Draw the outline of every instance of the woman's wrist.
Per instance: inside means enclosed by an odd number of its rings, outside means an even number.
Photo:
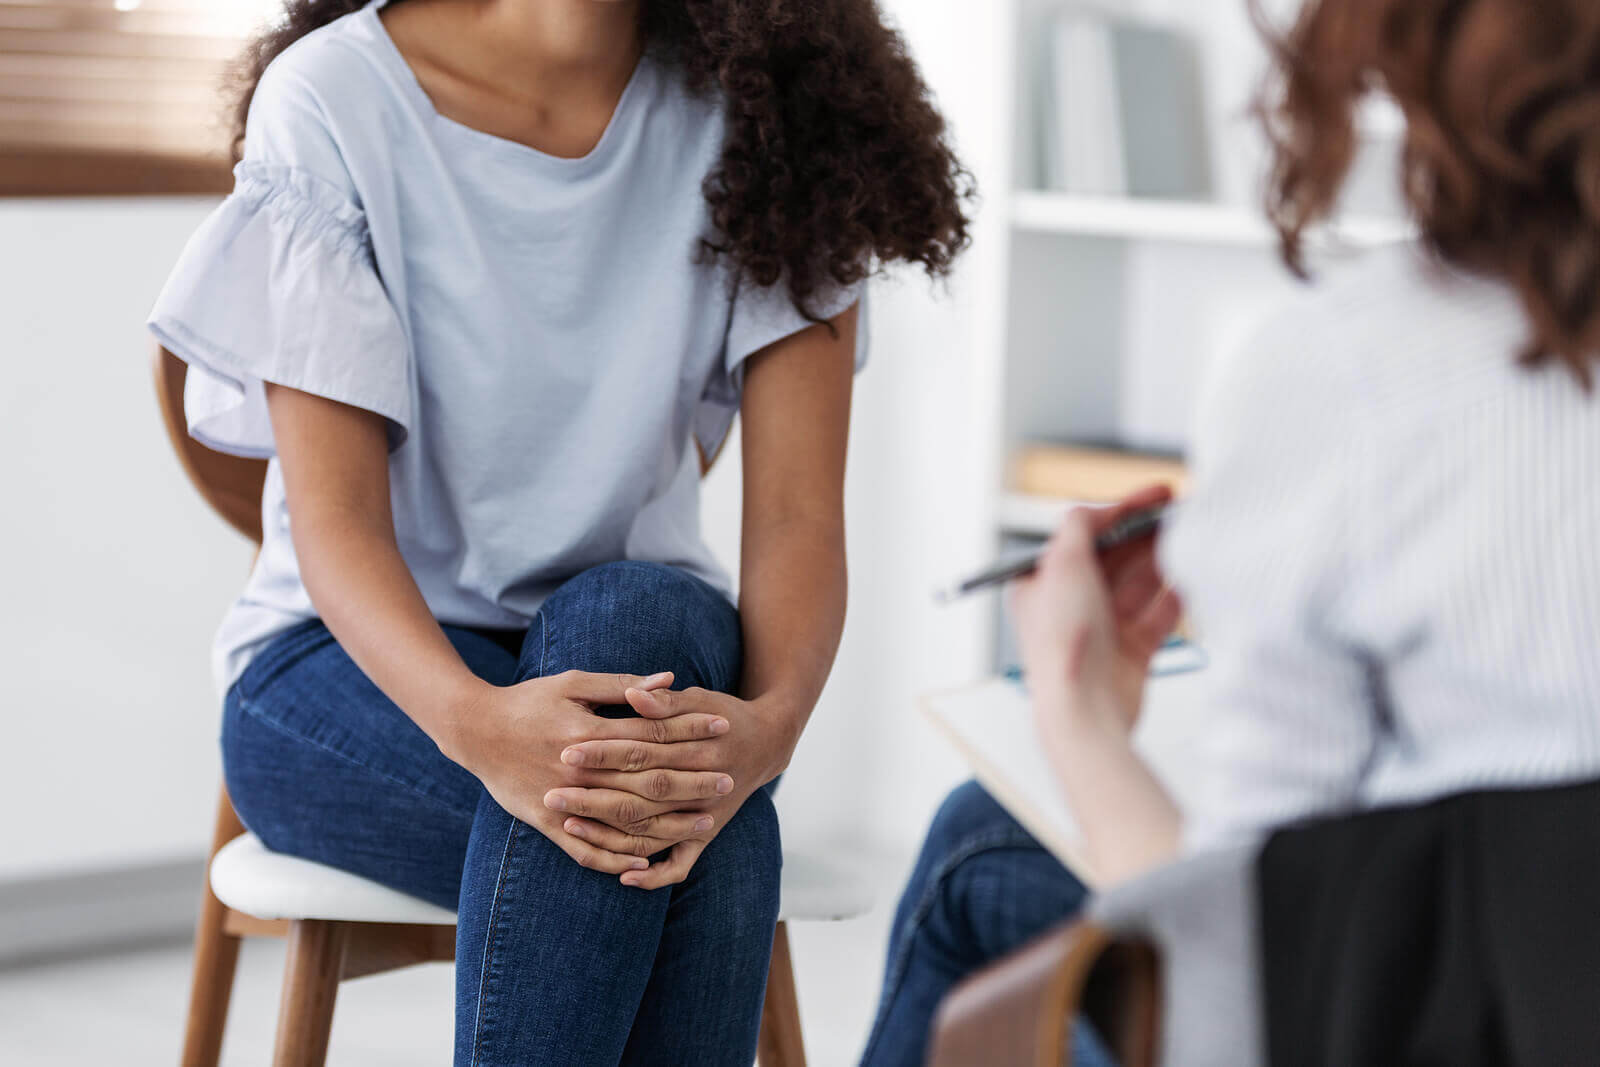
[[[498,687],[465,670],[462,675],[445,683],[434,704],[434,709],[425,728],[441,752],[454,762],[468,768],[476,729],[484,720],[484,707]]]
[[[761,784],[771,781],[786,771],[809,715],[809,710],[798,710],[796,701],[777,692],[745,701],[751,709],[758,729],[766,735],[767,764]]]
[[[1030,676],[1029,683],[1035,715],[1042,727],[1075,734],[1104,734],[1125,738],[1131,734],[1131,719],[1123,708],[1118,694],[1109,687],[1075,683],[1062,678],[1047,676],[1036,681]]]

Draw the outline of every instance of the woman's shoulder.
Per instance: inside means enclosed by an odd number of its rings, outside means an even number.
[[[1358,406],[1377,409],[1406,408],[1447,395],[1455,383],[1485,375],[1501,376],[1513,367],[1525,327],[1514,294],[1505,286],[1459,273],[1437,262],[1416,245],[1408,243],[1369,252],[1359,260],[1334,269],[1276,307],[1245,342],[1222,359],[1211,378],[1210,394],[1235,400],[1301,408],[1310,416],[1321,414],[1344,423]]]
[[[255,85],[246,119],[242,166],[246,172],[308,182],[335,189],[343,200],[359,202],[361,184],[391,167],[398,148],[391,142],[395,131],[406,128],[404,121],[395,121],[409,106],[405,88],[382,49],[386,42],[372,6],[338,19],[295,40],[269,63]]]
[[[1509,287],[1484,278],[1473,277],[1446,264],[1418,242],[1402,242],[1366,253],[1357,260],[1329,273],[1326,280],[1307,287],[1297,305],[1284,306],[1278,317],[1301,320],[1327,346],[1343,347],[1361,341],[1369,358],[1390,363],[1398,348],[1425,357],[1436,345],[1423,345],[1423,351],[1415,352],[1420,339],[1434,336],[1458,323],[1509,325],[1520,320],[1520,309]]]
[[[366,95],[380,83],[383,65],[374,9],[368,7],[343,16],[296,39],[269,63],[261,76],[258,91],[286,95],[303,94],[328,99],[347,94]]]
[[[246,158],[262,155],[273,148],[292,147],[298,142],[325,140],[347,141],[353,133],[370,126],[401,94],[383,57],[374,10],[369,7],[342,17],[297,39],[267,65],[259,78],[252,97],[246,127]]]
[[[726,95],[716,83],[700,83],[692,80],[681,61],[656,49],[651,49],[640,59],[649,85],[651,125],[654,140],[676,155],[684,145],[697,144],[703,150],[713,147],[720,149],[725,135]]]

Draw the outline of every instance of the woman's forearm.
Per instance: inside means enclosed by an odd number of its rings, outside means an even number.
[[[270,384],[265,390],[289,503],[291,535],[304,584],[319,616],[364,673],[449,755],[463,707],[484,685],[470,672],[433,617],[396,543],[389,492],[387,431],[381,416],[323,398]]]
[[[742,694],[769,728],[767,779],[783,772],[831,670],[842,632],[847,590],[844,534],[843,491],[858,311],[854,305],[826,324],[813,325],[764,349],[748,360],[742,405],[744,466],[740,609],[745,642]]]
[[[484,684],[467,667],[436,622],[398,548],[392,532],[366,517],[332,508],[295,518],[294,537],[303,581],[321,618],[362,671],[448,754],[464,709]]]
[[[1169,794],[1136,749],[1126,728],[1117,724],[1115,709],[1095,714],[1072,703],[1085,698],[1048,687],[1034,694],[1035,712],[1047,752],[1069,806],[1084,835],[1087,859],[1094,884],[1101,889],[1130,879],[1174,859],[1179,849],[1182,816]]]
[[[838,649],[845,613],[847,578],[842,524],[832,517],[747,525],[742,555],[740,608],[745,640],[742,696],[753,704],[780,735],[781,764],[772,768],[772,776],[782,772],[825,684]]]

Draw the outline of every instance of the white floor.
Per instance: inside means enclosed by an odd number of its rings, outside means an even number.
[[[0,1065],[20,1067],[167,1067],[177,1061],[187,989],[189,949],[175,947],[0,970]],[[797,924],[791,934],[809,1062],[817,1067],[840,1067],[857,1062],[875,1006],[898,879],[909,866],[909,857],[899,862],[876,861],[878,904],[870,915],[849,922]],[[450,1063],[453,974],[447,965],[430,965],[341,985],[328,1063],[333,1067],[434,1067]],[[259,941],[247,943],[240,962],[223,1061],[229,1067],[255,1067],[269,1063],[282,959],[281,944]]]

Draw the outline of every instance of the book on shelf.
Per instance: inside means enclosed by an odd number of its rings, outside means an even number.
[[[1080,195],[1189,199],[1207,199],[1211,188],[1198,63],[1193,41],[1176,29],[1122,17],[1083,3],[1062,8],[1051,15],[1044,38],[1044,75],[1041,95],[1043,184],[1048,189]]]
[[[1046,444],[1032,444],[1021,447],[1011,459],[1010,486],[1013,491],[1028,497],[1093,504],[1113,503],[1133,492],[1157,484],[1168,486],[1175,495],[1181,496],[1187,484],[1187,474],[1182,460],[1173,456],[1099,447]]]
[[[1114,51],[1109,19],[1090,10],[1063,11],[1054,18],[1047,41],[1048,96],[1044,106],[1045,187],[1081,195],[1126,196],[1128,185],[1121,136],[1121,117],[1113,89],[1116,79]]]

